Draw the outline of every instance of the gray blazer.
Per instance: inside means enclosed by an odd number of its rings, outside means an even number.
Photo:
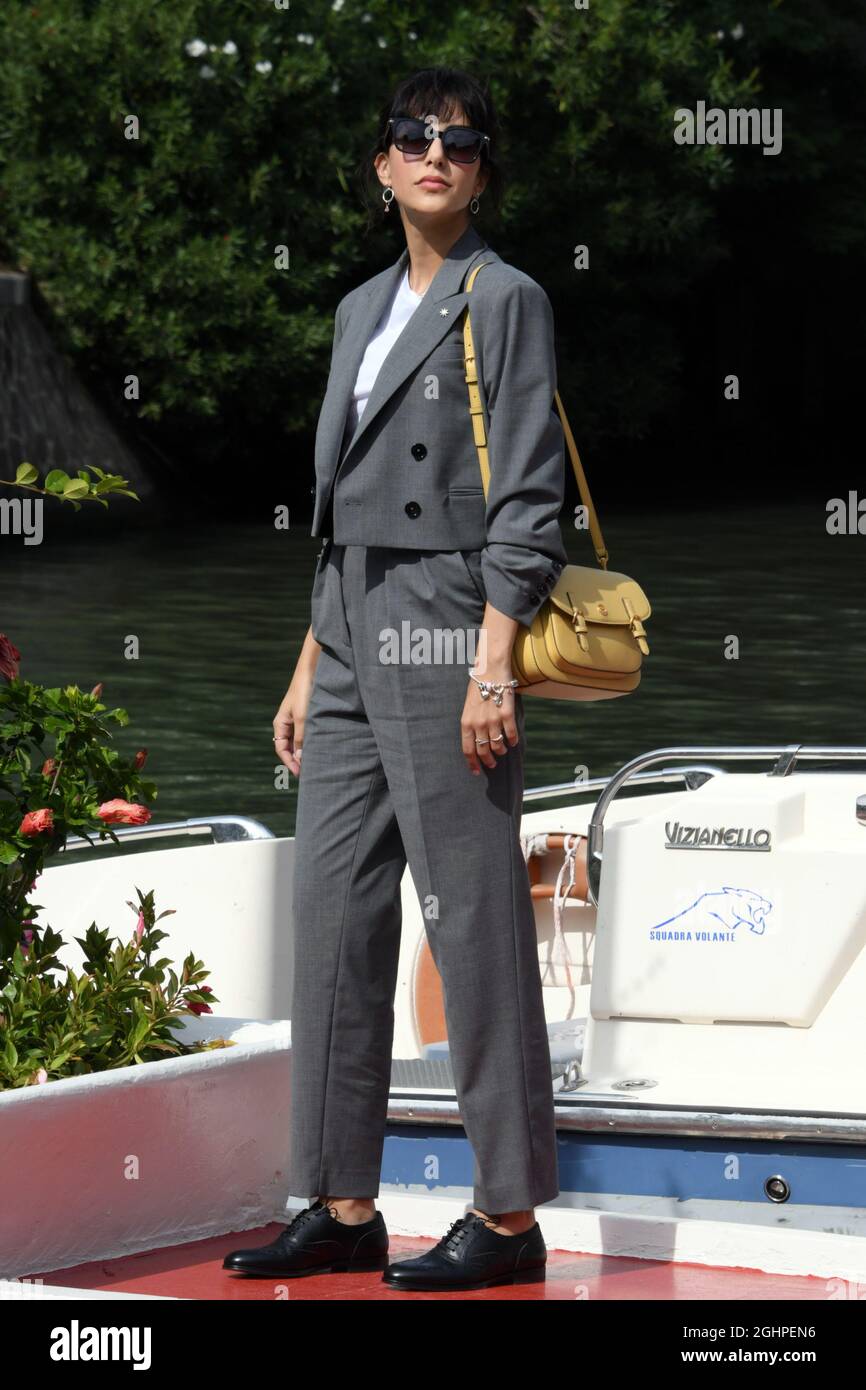
[[[552,307],[543,288],[526,274],[501,260],[470,225],[450,250],[421,301],[382,364],[358,426],[350,433],[346,426],[356,375],[372,332],[408,262],[406,249],[395,263],[346,295],[338,305],[329,379],[318,422],[315,451],[316,499],[311,535],[332,536],[334,543],[433,550],[480,550],[484,588],[491,605],[521,622],[529,624],[567,560],[558,521],[564,494],[564,440],[553,398],[556,382]],[[462,310],[469,301],[479,375],[487,416],[490,482],[486,506],[472,427],[463,363]],[[468,295],[462,285],[477,261],[486,262]]]

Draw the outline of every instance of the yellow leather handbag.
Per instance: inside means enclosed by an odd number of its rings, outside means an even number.
[[[596,700],[627,694],[640,683],[642,656],[650,654],[643,623],[651,614],[651,606],[641,586],[629,576],[607,569],[608,554],[574,439],[558,391],[555,399],[581,499],[587,511],[590,533],[600,569],[567,564],[529,626],[520,624],[512,650],[512,667],[522,695],[575,700]],[[465,366],[474,436],[486,500],[490,474],[484,418],[468,305],[463,325]],[[465,288],[470,292],[476,276],[486,262],[481,262],[470,274]]]

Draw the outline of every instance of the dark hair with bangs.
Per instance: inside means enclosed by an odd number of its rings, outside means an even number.
[[[448,117],[456,106],[461,106],[468,125],[489,137],[489,142],[480,158],[489,175],[483,198],[490,201],[497,211],[501,205],[503,176],[499,160],[499,127],[490,90],[466,72],[448,67],[438,66],[417,71],[398,85],[389,101],[380,109],[377,138],[358,168],[357,172],[372,226],[375,212],[382,210],[381,195],[382,189],[373,163],[378,154],[387,152],[391,139],[389,119],[404,116],[423,118],[432,113],[442,120]],[[384,219],[400,226],[399,218]]]

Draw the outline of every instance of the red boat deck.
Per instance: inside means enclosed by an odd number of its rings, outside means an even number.
[[[251,1278],[222,1270],[222,1257],[231,1249],[261,1245],[280,1233],[280,1222],[258,1229],[44,1273],[39,1277],[46,1285],[197,1300],[275,1301],[274,1286],[285,1282],[292,1301],[450,1299],[539,1301],[614,1300],[663,1301],[686,1300],[827,1300],[827,1280],[820,1278],[775,1275],[752,1269],[711,1267],[549,1249],[546,1280],[542,1283],[445,1293],[394,1290],[383,1283],[380,1271],[351,1274],[319,1274],[286,1280]],[[390,1253],[395,1259],[420,1253],[435,1243],[433,1239],[391,1236]]]

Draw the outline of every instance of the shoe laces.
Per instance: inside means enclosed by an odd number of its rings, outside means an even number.
[[[438,1248],[449,1254],[456,1252],[467,1235],[475,1226],[480,1225],[486,1226],[489,1224],[496,1225],[490,1218],[485,1220],[471,1212],[454,1221],[448,1230],[438,1243]]]
[[[300,1210],[285,1228],[283,1233],[284,1237],[295,1234],[302,1228],[305,1221],[321,1210],[326,1205],[318,1201],[308,1207]]]

